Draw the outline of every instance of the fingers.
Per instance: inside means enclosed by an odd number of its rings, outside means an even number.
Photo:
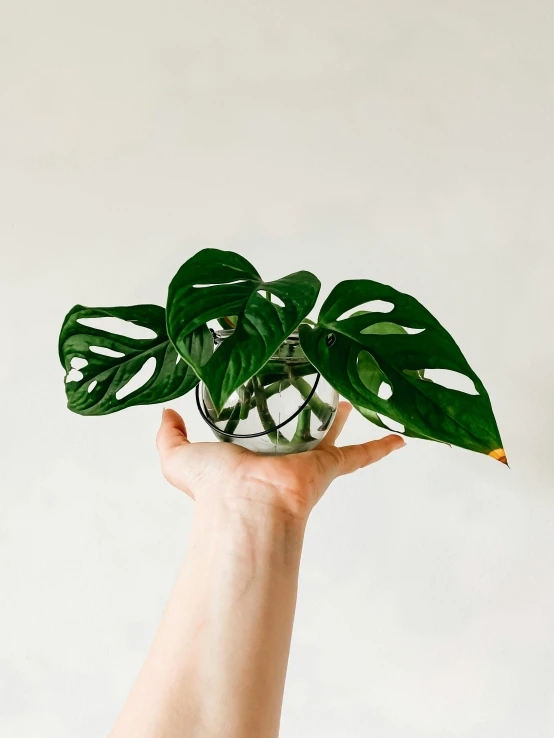
[[[186,433],[186,428],[182,417],[175,411],[171,409],[164,409],[162,415],[162,422],[156,438],[156,443],[160,456],[178,447],[189,443]]]
[[[328,445],[333,445],[339,436],[352,409],[352,405],[347,402],[341,401],[338,405],[336,416],[327,434],[321,443]]]
[[[346,446],[339,449],[342,453],[342,457],[339,467],[339,475],[348,474],[380,460],[394,451],[403,447],[406,445],[402,437],[395,435],[389,435],[379,440],[371,441],[363,444]]]

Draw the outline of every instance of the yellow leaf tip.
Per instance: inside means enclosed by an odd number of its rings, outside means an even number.
[[[488,455],[494,459],[508,466],[507,456],[503,448],[499,448],[490,452]]]

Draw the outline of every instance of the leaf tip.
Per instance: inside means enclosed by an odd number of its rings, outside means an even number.
[[[490,452],[488,455],[494,459],[504,464],[509,467],[506,454],[503,448],[499,448]]]

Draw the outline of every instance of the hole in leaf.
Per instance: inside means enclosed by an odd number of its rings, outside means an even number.
[[[217,283],[203,284],[194,284],[193,287],[196,288],[205,288],[219,286],[225,286],[244,283],[247,280],[236,280],[234,281]]]
[[[360,379],[364,386],[371,392],[375,394],[379,392],[382,383],[388,384],[385,376],[375,359],[368,351],[363,350],[358,354],[357,361],[357,368]]]
[[[110,357],[119,358],[126,355],[122,352],[110,349],[110,348],[98,346],[90,346],[89,348],[92,352]]]
[[[227,326],[224,320],[219,321],[216,318],[208,320],[206,324],[209,330],[217,332],[223,330],[232,328],[231,326]],[[224,328],[222,327],[222,323],[226,327]]]
[[[379,322],[363,328],[360,332],[361,334],[382,335],[405,335],[407,334],[414,335],[422,332],[426,329],[414,329],[391,322]]]
[[[329,333],[326,337],[325,342],[327,347],[331,347],[336,341],[336,335],[333,333]]]
[[[85,359],[81,357],[73,357],[71,360],[70,364],[73,370],[74,369],[79,370],[83,368],[88,365],[88,360]]]
[[[87,391],[89,393],[90,393],[94,390],[98,383],[97,380],[93,380],[89,385]]]
[[[286,304],[276,295],[266,290],[258,290],[257,293],[258,295],[276,305],[279,307],[284,308]]]
[[[377,414],[381,421],[386,427],[395,432],[405,433],[405,426],[402,424],[378,413]]]
[[[442,369],[426,369],[424,371],[425,378],[446,388],[463,392],[467,394],[475,395],[479,394],[472,380],[464,374],[452,370]]]
[[[388,313],[394,309],[394,304],[388,301],[378,300],[372,300],[356,307],[345,312],[337,318],[337,322],[343,320],[370,312]]]
[[[276,295],[270,292],[271,296],[271,300],[273,304],[274,303],[279,307],[283,308],[285,307],[285,303]]]
[[[154,373],[156,368],[156,361],[155,357],[150,357],[143,365],[139,371],[122,387],[116,392],[116,399],[121,400],[147,383]]]
[[[135,339],[149,339],[156,338],[157,334],[152,329],[115,317],[100,317],[98,318],[80,318],[77,322],[87,327],[93,328]]]
[[[83,379],[83,373],[78,370],[74,368],[72,368],[68,373],[66,377],[66,383],[75,382],[77,382]]]
[[[385,400],[389,400],[393,393],[392,388],[388,383],[382,382],[379,387],[378,394],[378,398]]]
[[[177,354],[176,361],[176,365],[180,363],[181,358],[180,354]]]

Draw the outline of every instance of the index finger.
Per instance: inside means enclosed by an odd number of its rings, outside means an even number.
[[[348,474],[380,460],[394,451],[404,447],[406,444],[402,437],[393,434],[378,440],[367,442],[362,444],[340,447],[342,459],[339,465],[339,475]]]

